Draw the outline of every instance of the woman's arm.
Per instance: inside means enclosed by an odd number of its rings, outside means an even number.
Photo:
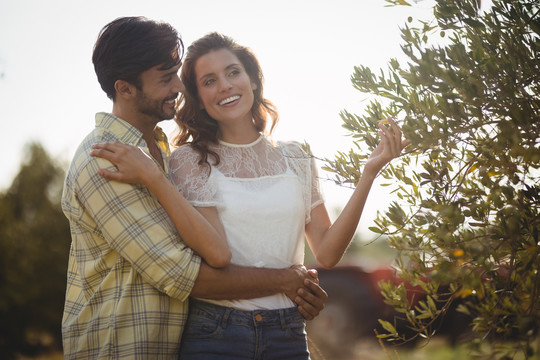
[[[198,210],[189,203],[167,178],[163,172],[149,156],[137,147],[120,143],[105,143],[94,145],[90,155],[100,157],[110,161],[118,168],[117,172],[101,168],[98,173],[108,180],[145,185],[158,200],[166,211],[184,241],[213,267],[223,267],[229,264],[231,257],[231,252],[228,246],[223,228],[220,223],[215,208],[202,208]],[[217,221],[207,220],[206,216]]]
[[[328,295],[319,285],[317,270],[307,270],[303,265],[295,265],[289,268],[277,269],[266,268],[244,267],[231,264],[224,268],[220,269],[211,268],[201,263],[200,271],[191,292],[191,296],[209,299],[248,299],[272,295],[278,293],[283,293],[298,305],[298,309],[306,320],[311,320],[323,310]]]
[[[371,155],[366,164],[359,181],[350,199],[333,225],[323,204],[315,207],[311,213],[311,220],[306,226],[306,235],[309,244],[318,262],[325,268],[331,268],[339,262],[348,246],[356,230],[372,184],[379,171],[392,159],[400,155],[402,148],[408,144],[408,140],[402,140],[401,130],[393,120],[389,118],[390,128],[388,128],[381,123],[379,124],[381,141]]]

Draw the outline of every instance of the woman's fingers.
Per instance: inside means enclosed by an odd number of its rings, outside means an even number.
[[[410,140],[406,139],[403,139],[401,143],[401,148],[402,150],[411,143]]]
[[[131,183],[138,183],[140,180],[134,167],[135,166],[129,166],[130,162],[134,162],[130,156],[130,154],[136,154],[132,152],[135,149],[139,151],[141,150],[130,145],[129,145],[118,142],[112,143],[102,143],[94,144],[90,153],[91,156],[98,157],[109,161],[116,166],[116,171],[103,168],[98,169],[98,174],[108,180]]]
[[[123,144],[119,143],[100,143],[92,145],[92,151],[90,152],[90,156],[100,157],[115,163],[116,156],[120,149]]]
[[[90,152],[90,156],[101,158],[109,161],[114,164],[115,164],[115,162],[116,154],[110,151],[103,149],[95,149]]]
[[[103,143],[99,143],[92,145],[92,148],[95,150],[105,150],[113,152],[115,152],[124,144],[117,142],[107,142]]]
[[[388,121],[380,121],[378,124],[380,138],[381,140],[370,156],[366,164],[366,169],[371,173],[376,174],[387,164],[393,159],[400,156],[402,149],[410,142],[402,140],[402,133],[400,128],[392,118],[388,118]],[[390,124],[388,126],[384,124]]]
[[[392,153],[396,158],[401,152],[402,133],[400,128],[395,121],[391,118],[389,118],[389,122],[391,126],[393,136],[392,141]]]
[[[387,120],[388,124],[390,124],[390,127],[384,126],[382,122],[378,124],[381,131],[382,137],[381,142],[385,137],[388,141],[388,145],[393,158],[398,157],[401,153],[402,149],[410,143],[407,139],[402,138],[403,135],[401,129],[397,123],[390,117]]]
[[[118,142],[113,143],[99,143],[92,146],[92,151],[89,155],[100,157],[108,160],[112,162],[116,165],[120,163],[127,163],[129,159],[144,161],[143,159],[147,156],[141,149],[132,145],[125,144]]]
[[[99,175],[108,180],[115,181],[121,181],[122,179],[122,177],[120,173],[116,171],[112,171],[105,169],[102,168],[97,171]]]
[[[383,152],[384,152],[393,158],[394,157],[395,157],[396,148],[395,139],[395,134],[392,129],[387,127],[381,123],[379,123],[380,132],[381,136],[381,145],[383,148]]]

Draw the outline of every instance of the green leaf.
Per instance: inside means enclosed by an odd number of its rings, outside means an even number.
[[[385,232],[381,229],[377,227],[372,226],[367,228],[369,229],[369,230],[375,233],[381,234]]]
[[[482,22],[472,18],[463,18],[463,22],[470,26],[474,28],[485,28],[485,26]]]
[[[387,332],[393,335],[397,335],[397,332],[395,328],[392,324],[387,321],[380,319],[378,319],[378,321]]]

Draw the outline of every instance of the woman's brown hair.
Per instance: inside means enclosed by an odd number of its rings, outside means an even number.
[[[209,149],[209,144],[218,142],[218,124],[201,106],[198,94],[195,72],[195,66],[198,59],[212,51],[226,49],[232,52],[240,61],[244,67],[250,79],[256,86],[254,93],[254,101],[251,111],[255,128],[260,132],[266,132],[267,120],[272,121],[268,133],[271,134],[279,118],[275,106],[268,100],[263,97],[263,85],[264,77],[259,62],[251,49],[238,44],[230,37],[213,32],[197,40],[188,47],[181,72],[181,78],[186,88],[180,99],[175,120],[178,125],[178,133],[173,140],[175,147],[188,143],[202,156],[198,164],[208,164],[208,154],[214,156],[216,166],[220,160],[218,155]]]

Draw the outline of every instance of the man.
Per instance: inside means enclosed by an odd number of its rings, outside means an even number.
[[[108,181],[98,175],[98,169],[112,165],[106,161],[89,156],[92,144],[117,141],[142,147],[167,173],[166,157],[169,151],[166,137],[157,125],[161,120],[174,118],[176,97],[184,88],[177,74],[183,53],[183,45],[176,31],[168,24],[155,22],[139,17],[117,19],[103,28],[94,48],[93,60],[97,76],[102,88],[113,102],[112,113],[97,113],[96,127],[83,141],[77,150],[66,177],[62,202],[63,210],[70,222],[72,237],[64,313],[62,327],[65,359],[176,358],[187,313],[188,296],[218,299],[232,299],[260,297],[282,292],[301,295],[295,299],[306,320],[315,317],[323,307],[327,295],[312,279],[312,275],[301,267],[286,269],[266,269],[244,268],[230,265],[222,269],[215,269],[207,265],[182,241],[163,208],[145,187]]]

